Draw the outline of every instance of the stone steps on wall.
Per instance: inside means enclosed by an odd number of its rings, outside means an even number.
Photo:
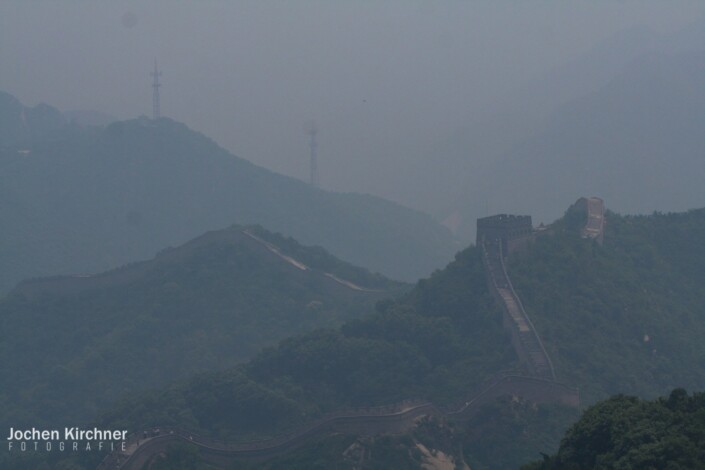
[[[518,299],[513,291],[503,264],[501,248],[499,239],[483,242],[483,250],[486,264],[491,283],[495,288],[511,320],[519,340],[519,349],[518,354],[526,360],[534,374],[540,377],[553,379],[553,374],[549,359],[542,347],[536,333],[528,320]]]

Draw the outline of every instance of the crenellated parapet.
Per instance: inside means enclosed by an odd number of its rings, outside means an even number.
[[[481,246],[485,241],[500,240],[502,244],[502,251],[507,255],[521,249],[525,248],[535,235],[535,231],[532,225],[532,221],[531,216],[500,214],[496,215],[477,219],[477,230],[476,245]]]

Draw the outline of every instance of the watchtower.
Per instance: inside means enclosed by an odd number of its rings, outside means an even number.
[[[525,216],[502,214],[477,219],[477,234],[476,243],[479,247],[484,241],[488,241],[500,240],[502,244],[502,250],[505,255],[522,248],[534,237],[534,231],[531,216]]]

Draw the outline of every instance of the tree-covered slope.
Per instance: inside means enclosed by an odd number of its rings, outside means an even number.
[[[104,407],[99,425],[135,431],[160,426],[177,426],[198,434],[228,440],[244,441],[275,435],[313,421],[331,411],[392,403],[412,397],[427,397],[441,404],[454,406],[487,377],[514,364],[516,357],[502,328],[500,315],[488,290],[479,250],[472,247],[458,254],[448,267],[419,282],[413,291],[398,301],[389,299],[380,301],[370,315],[348,322],[340,329],[327,328],[292,337],[258,354],[247,363],[215,372],[206,372],[146,392],[133,394],[113,407]],[[272,243],[281,242],[281,252],[293,256],[302,249],[277,236],[252,230]],[[86,469],[95,467],[102,453],[74,455],[82,461],[70,463]],[[15,454],[12,463],[16,468],[36,468],[37,462]],[[401,443],[384,441],[372,447],[398,455]],[[164,464],[179,469],[177,462],[192,462],[194,456],[187,451]],[[299,256],[312,266],[321,254],[318,249]],[[300,468],[305,468],[318,450],[304,449]],[[346,266],[333,272],[342,279],[356,269]],[[132,360],[145,360],[134,356],[119,366],[128,368]],[[155,363],[148,368],[155,374],[163,373]],[[286,456],[278,468],[284,468],[292,463]],[[379,279],[372,277],[369,284],[380,288]],[[326,271],[330,268],[329,259],[320,261]],[[54,463],[65,456],[45,456]]]
[[[205,232],[233,224],[258,224],[290,235],[303,243],[322,246],[335,255],[397,279],[415,280],[450,260],[455,249],[449,232],[429,216],[370,195],[336,193],[317,189],[297,180],[274,173],[228,153],[206,137],[177,122],[164,118],[156,121],[144,118],[114,123],[104,128],[84,128],[59,120],[46,123],[55,114],[49,106],[32,111],[4,93],[0,97],[0,119],[10,135],[0,143],[0,189],[12,198],[0,200],[0,215],[4,217],[0,232],[0,258],[7,261],[0,268],[0,292],[6,291],[22,278],[77,272],[98,272],[147,257],[166,246],[180,244]],[[30,119],[38,112],[47,119]]]
[[[560,377],[580,388],[583,400],[589,403],[616,393],[625,393],[648,397],[664,394],[675,387],[705,389],[705,288],[705,209],[684,213],[656,214],[649,216],[622,216],[608,213],[604,247],[575,237],[575,219],[570,215],[557,224],[553,235],[539,237],[530,249],[512,259],[509,265],[509,273],[529,315],[540,333]]]
[[[59,425],[90,420],[96,411],[126,394],[160,385],[202,371],[228,368],[248,358],[260,349],[290,335],[322,327],[335,327],[372,309],[376,300],[397,295],[407,287],[338,260],[319,248],[309,248],[258,227],[235,227],[208,233],[180,247],[162,251],[154,259],[93,276],[67,276],[23,281],[0,304],[0,421],[15,426]],[[306,259],[306,270],[263,241],[255,233],[276,241],[285,239],[289,250]],[[354,288],[341,281],[350,273],[355,274]]]
[[[524,470],[603,469],[705,469],[705,393],[695,393],[689,397],[684,389],[674,389],[668,397],[649,401],[630,396],[618,395],[597,404],[587,410],[580,419],[567,433],[556,455],[545,457],[543,461],[523,466]]]
[[[470,248],[456,255],[456,260],[445,269],[420,282],[413,291],[397,302],[381,301],[373,314],[347,323],[339,330],[325,329],[288,339],[256,356],[248,363],[233,369],[213,374],[205,374],[188,381],[177,383],[166,389],[129,400],[107,414],[104,420],[116,426],[137,429],[157,425],[175,425],[220,438],[241,440],[272,435],[310,421],[328,412],[340,409],[381,405],[416,397],[423,397],[441,404],[450,404],[463,400],[474,387],[495,372],[513,365],[516,358],[501,325],[501,318],[486,285],[485,275],[478,248]]]
[[[340,331],[319,331],[287,340],[236,369],[179,383],[159,392],[127,401],[104,416],[107,424],[137,429],[160,424],[179,426],[230,440],[246,440],[274,434],[311,420],[330,410],[387,403],[409,397],[423,397],[441,404],[463,399],[481,379],[504,368],[516,367],[516,359],[500,324],[499,314],[488,292],[479,250],[470,247],[445,269],[418,283],[415,289],[397,303],[381,303],[374,315],[345,324]],[[651,397],[672,386],[703,388],[705,376],[701,338],[705,328],[703,279],[705,254],[701,241],[705,235],[705,209],[677,214],[625,217],[609,213],[604,246],[578,236],[584,215],[570,212],[509,262],[510,275],[555,364],[559,380],[579,387],[586,406],[618,390]],[[540,406],[509,399],[484,408],[463,428],[459,437],[466,460],[473,468],[514,468],[543,452],[555,452],[559,437],[575,418],[575,411],[555,406]],[[342,463],[341,455],[325,462],[332,466]]]

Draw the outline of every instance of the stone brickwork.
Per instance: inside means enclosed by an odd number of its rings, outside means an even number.
[[[601,246],[604,241],[605,218],[604,211],[605,213],[604,202],[601,198],[593,197],[586,198],[582,196],[572,207],[584,213],[586,218],[585,223],[581,230],[581,237],[588,238],[596,240]]]
[[[486,241],[501,240],[503,252],[508,255],[518,250],[524,249],[533,238],[535,233],[532,224],[531,216],[522,216],[514,215],[500,214],[493,216],[477,219],[477,228],[476,245],[480,246]]]

